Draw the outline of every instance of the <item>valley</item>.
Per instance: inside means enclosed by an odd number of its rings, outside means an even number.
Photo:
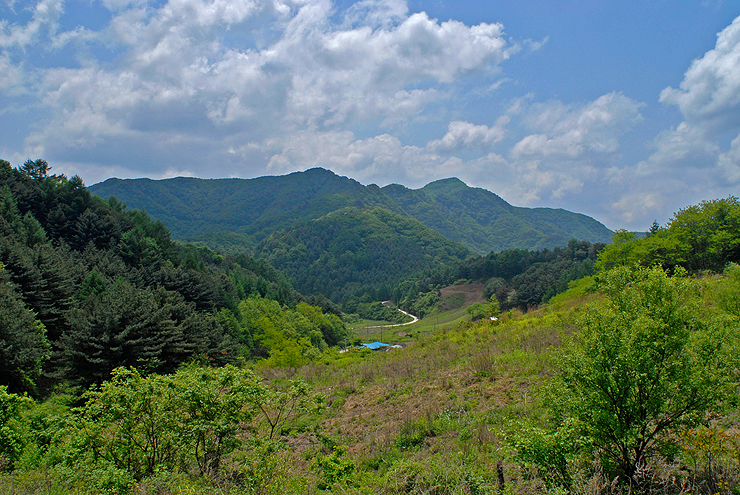
[[[366,195],[368,206],[325,197],[318,203],[342,207],[291,224],[293,203],[271,204],[270,214],[280,228],[229,233],[235,253],[173,238],[166,224],[116,199],[93,196],[80,179],[50,174],[48,163],[38,159],[16,167],[0,161],[0,473],[0,492],[18,494],[316,494],[327,493],[552,494],[705,493],[734,495],[740,485],[736,349],[740,342],[740,202],[734,197],[703,202],[678,211],[667,226],[656,226],[644,235],[618,230],[610,244],[571,239],[550,248],[513,248],[479,254],[407,213],[415,203],[393,204],[376,189],[341,179],[344,188]],[[470,191],[460,181],[446,180],[412,193],[427,203],[444,192],[464,198]],[[290,178],[320,180],[335,195],[337,176],[320,170]],[[391,345],[373,351],[360,344],[378,341]],[[252,242],[254,256],[239,242]]]

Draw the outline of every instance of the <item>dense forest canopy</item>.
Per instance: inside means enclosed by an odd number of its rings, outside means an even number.
[[[495,298],[501,310],[519,308],[525,311],[534,308],[567,289],[570,282],[593,274],[598,254],[605,244],[592,244],[587,241],[570,240],[564,247],[534,251],[519,249],[514,249],[490,253],[486,256],[471,257],[461,262],[421,273],[410,277],[397,284],[393,291],[393,297],[400,305],[414,314],[422,316],[433,310],[438,300],[438,292],[440,288],[461,282],[480,281],[486,283],[483,295],[485,299]]]
[[[301,363],[311,348],[321,349],[338,343],[346,332],[337,307],[322,297],[305,298],[293,289],[287,278],[264,260],[256,260],[246,255],[224,256],[209,249],[175,242],[162,222],[152,220],[144,211],[130,210],[114,198],[106,200],[91,195],[80,178],[51,174],[49,165],[44,160],[28,161],[15,169],[6,161],[0,161],[0,299],[2,383],[12,391],[37,392],[59,382],[85,386],[104,381],[117,366],[134,366],[145,372],[173,372],[179,365],[192,359],[219,365],[262,357],[293,365]]]
[[[495,297],[502,310],[517,307],[524,310],[535,307],[567,289],[570,282],[618,266],[640,265],[647,268],[658,264],[669,270],[680,267],[692,274],[707,272],[722,273],[727,263],[740,263],[740,201],[732,196],[725,199],[708,200],[679,210],[664,227],[654,223],[644,235],[622,230],[617,232],[611,244],[571,240],[563,247],[533,251],[521,249],[511,249],[470,258],[461,262],[426,271],[409,277],[395,286],[392,293],[401,306],[421,316],[431,310],[438,299],[435,295],[439,289],[458,281],[484,281],[486,285],[484,294],[485,298]]]
[[[283,176],[248,179],[213,179],[177,178],[161,180],[139,179],[109,179],[90,188],[93,193],[106,198],[114,196],[132,207],[145,210],[168,226],[176,238],[198,242],[216,249],[233,251],[254,250],[259,243],[272,234],[307,224],[311,221],[348,207],[363,209],[381,208],[420,222],[425,226],[478,254],[517,248],[532,250],[549,249],[566,244],[571,239],[583,239],[593,243],[610,241],[613,233],[602,224],[587,216],[559,209],[514,207],[490,191],[469,187],[461,181],[453,178],[434,182],[416,191],[394,183],[381,188],[373,184],[366,186],[320,167]]]
[[[285,271],[299,291],[309,294],[321,294],[338,303],[345,303],[352,298],[367,296],[373,300],[389,299],[394,285],[411,274],[441,266],[446,266],[465,259],[471,254],[466,248],[446,238],[417,221],[379,207],[368,209],[349,207],[331,213],[316,220],[271,235],[258,246],[257,253],[276,267]]]
[[[469,187],[459,179],[451,178],[433,182],[418,190],[411,190],[399,185],[388,185],[381,190],[396,202],[405,212],[441,234],[464,245],[479,255],[511,249],[540,250],[561,247],[572,239],[582,239],[594,243],[603,243],[611,241],[612,233],[606,227],[590,217],[560,209],[514,207],[495,194],[484,189]]]
[[[660,264],[669,270],[680,266],[693,274],[705,271],[722,272],[728,262],[740,262],[740,201],[737,197],[731,196],[727,198],[703,201],[697,205],[691,205],[676,212],[664,227],[654,223],[644,237],[623,230],[616,233],[613,243],[604,250],[599,258],[598,267],[605,269],[618,266],[638,264],[642,266],[649,266]]]
[[[516,208],[493,193],[468,186],[458,179],[438,180],[416,191],[395,184],[384,187],[364,186],[355,181],[318,168],[281,177],[263,177],[249,180],[231,179],[208,180],[180,178],[159,181],[110,179],[91,188],[97,195],[124,197],[127,203],[142,207],[174,228],[179,237],[198,239],[198,244],[234,252],[248,250],[285,273],[299,292],[325,297],[340,305],[345,312],[369,318],[378,314],[374,301],[393,299],[406,309],[422,316],[434,307],[436,289],[459,280],[482,280],[490,285],[486,297],[496,296],[501,308],[532,308],[567,288],[568,281],[592,273],[596,252],[613,234],[590,217],[561,210]],[[476,265],[495,258],[499,264],[517,264],[501,270],[489,268],[487,273]],[[587,257],[559,250],[569,242],[586,242],[579,248]]]

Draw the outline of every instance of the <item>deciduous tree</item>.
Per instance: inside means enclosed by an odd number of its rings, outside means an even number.
[[[666,453],[676,439],[676,433],[706,420],[712,412],[718,411],[731,389],[728,370],[732,362],[725,353],[726,336],[722,325],[714,325],[700,314],[696,283],[679,270],[671,277],[660,268],[636,268],[620,267],[601,276],[599,284],[606,297],[589,308],[580,320],[581,331],[573,342],[562,350],[559,361],[560,371],[556,404],[559,411],[577,422],[580,434],[591,440],[607,472],[620,477],[625,482],[632,483],[636,472],[654,453]]]

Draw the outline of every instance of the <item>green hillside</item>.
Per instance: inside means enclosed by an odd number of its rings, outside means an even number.
[[[326,350],[298,369],[183,366],[171,374],[144,374],[132,369],[118,369],[102,387],[86,392],[84,405],[74,408],[71,398],[60,394],[38,403],[0,389],[0,400],[13,419],[5,421],[7,468],[0,475],[0,491],[21,494],[103,493],[296,494],[545,494],[601,495],[705,493],[735,495],[740,482],[737,423],[737,296],[740,285],[740,269],[734,264],[720,277],[690,278],[653,269],[617,269],[579,282],[549,305],[526,315],[513,311],[497,320],[448,325],[435,318],[403,330],[417,336],[415,344],[387,352]]]
[[[571,239],[587,240],[591,242],[610,242],[613,233],[602,224],[587,216],[560,209],[534,208],[524,208],[512,206],[495,194],[480,188],[470,188],[458,179],[452,178],[433,182],[418,190],[411,190],[399,185],[386,186],[382,190],[407,213],[431,228],[481,254],[515,248],[530,249],[539,249],[563,246]]]
[[[13,169],[8,161],[0,160],[0,386],[14,392],[45,395],[57,387],[78,391],[109,378],[111,371],[122,366],[135,366],[144,372],[170,373],[185,363],[234,364],[261,358],[273,363],[303,363],[304,355],[336,344],[347,334],[337,307],[320,297],[304,297],[293,289],[286,277],[263,260],[256,260],[245,254],[226,256],[211,250],[173,241],[166,227],[140,210],[129,210],[118,201],[91,196],[80,178],[49,174],[50,165],[41,159]],[[7,465],[3,455],[4,425],[0,412],[0,471]]]
[[[376,186],[366,187],[355,181],[322,169],[313,169],[305,172],[276,177],[269,176],[252,179],[212,179],[176,178],[164,180],[138,179],[110,179],[90,187],[91,192],[104,198],[114,196],[130,207],[146,210],[150,215],[166,224],[176,238],[187,240],[204,239],[214,244],[223,243],[228,246],[233,233],[242,234],[238,237],[245,243],[242,248],[253,249],[257,243],[273,232],[309,220],[319,218],[333,211],[350,206],[361,207],[382,206],[391,210],[398,209]]]
[[[461,260],[469,251],[415,220],[381,207],[347,207],[270,234],[256,246],[266,257],[231,256],[173,241],[165,225],[116,201],[91,196],[78,176],[49,175],[48,163],[38,159],[15,168],[0,160],[0,493],[19,494],[370,494],[704,494],[737,495],[740,484],[740,440],[737,401],[740,335],[740,202],[734,197],[689,206],[639,240],[622,231],[608,247],[573,240],[552,251],[509,250]],[[383,329],[359,315],[348,329],[338,308],[321,297],[301,296],[269,260],[306,286],[361,306],[407,272],[419,271],[421,279],[405,281],[439,300],[422,319]],[[376,352],[351,345],[365,336],[394,344]],[[567,286],[567,290],[544,301],[542,282]],[[497,304],[499,295],[527,304],[528,312]],[[436,281],[447,277],[480,280],[448,287]],[[369,291],[352,300],[353,284],[368,282]]]
[[[565,245],[571,238],[592,242],[609,242],[613,233],[593,218],[563,210],[538,208],[534,209],[514,207],[493,193],[479,188],[470,188],[458,179],[447,179],[434,182],[421,189],[412,190],[396,184],[380,188],[375,185],[364,186],[358,182],[323,169],[317,168],[284,176],[249,179],[212,179],[176,178],[156,181],[148,179],[112,179],[89,187],[93,193],[104,198],[114,196],[131,207],[142,209],[166,224],[176,238],[186,240],[198,240],[213,248],[237,251],[240,247],[252,250],[271,233],[317,218],[346,207],[364,208],[377,206],[417,220],[448,238],[480,254],[512,248],[539,249]]]
[[[352,296],[367,294],[374,300],[389,298],[394,285],[411,274],[442,265],[448,265],[465,259],[470,253],[466,248],[448,239],[417,221],[379,207],[367,209],[348,207],[334,212],[312,221],[299,224],[289,229],[272,234],[258,245],[257,254],[288,274],[298,290],[308,294],[323,294],[332,300],[345,302]]]

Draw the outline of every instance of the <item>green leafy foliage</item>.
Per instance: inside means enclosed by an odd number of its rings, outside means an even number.
[[[679,266],[692,273],[708,270],[720,273],[727,262],[740,262],[740,201],[734,195],[724,199],[715,199],[684,208],[675,213],[666,226],[659,228],[652,227],[648,235],[639,239],[634,233],[623,231],[615,233],[614,242],[601,252],[597,265],[598,269],[607,269],[614,266],[628,266],[637,263],[643,266],[651,266],[658,263],[669,269]]]
[[[235,312],[222,310],[221,317],[227,322],[231,331],[243,345],[249,346],[253,355],[266,358],[265,366],[289,368],[296,368],[307,361],[312,351],[323,350],[330,345],[335,346],[346,337],[347,331],[343,322],[335,314],[324,314],[319,307],[302,302],[293,309],[281,305],[276,301],[254,296],[240,302]]]
[[[581,331],[575,341],[560,352],[558,383],[554,396],[556,410],[563,416],[577,421],[580,433],[592,442],[607,471],[629,484],[640,467],[652,454],[668,452],[676,442],[678,432],[702,423],[710,413],[718,411],[732,391],[729,373],[733,365],[726,352],[727,336],[724,325],[702,317],[697,295],[698,285],[681,272],[669,277],[661,268],[633,269],[622,267],[599,276],[599,287],[608,297],[591,305],[580,319]]]
[[[327,489],[338,483],[346,482],[354,473],[356,469],[354,462],[350,459],[345,458],[347,447],[335,446],[330,454],[326,456],[320,454],[317,458],[316,462],[321,474],[321,481],[317,487],[321,489]]]
[[[379,301],[370,301],[370,296],[366,294],[359,299],[353,297],[343,305],[344,310],[351,315],[369,320],[380,321],[387,321],[397,323],[402,323],[408,321],[408,317],[394,308]]]
[[[532,465],[539,468],[548,483],[552,488],[560,486],[570,487],[572,483],[572,465],[577,457],[579,449],[583,447],[584,440],[579,438],[572,421],[567,420],[552,431],[544,428],[521,421],[515,423],[510,426],[509,442],[515,450],[518,458],[527,465]]]
[[[110,381],[103,382],[100,388],[88,391],[85,395],[86,402],[82,412],[79,426],[89,449],[97,456],[119,469],[130,472],[135,478],[153,474],[156,468],[174,469],[183,454],[181,431],[177,430],[177,416],[171,411],[178,393],[165,377],[154,375],[144,378],[134,369],[118,368],[112,375]]]
[[[484,318],[498,317],[501,313],[498,301],[495,296],[491,296],[491,300],[487,303],[482,303],[478,302],[468,306],[467,311],[473,321],[477,321]]]
[[[507,311],[497,324],[486,321],[414,333],[414,345],[384,353],[330,349],[347,334],[337,305],[318,293],[302,297],[269,261],[173,242],[164,225],[116,200],[90,197],[80,179],[50,175],[48,163],[36,160],[14,170],[7,162],[0,162],[0,323],[1,347],[0,426],[0,491],[13,493],[399,493],[732,493],[740,483],[735,382],[740,270],[732,263],[733,205],[700,207],[676,222],[676,239],[654,225],[647,237],[667,255],[666,269],[641,267],[595,273],[594,262],[601,245],[572,240],[560,249],[533,251],[517,249],[456,261],[450,246],[384,198],[381,188],[368,187],[360,204],[353,192],[363,187],[346,180],[347,191],[324,194],[334,188],[330,172],[313,172],[314,185],[325,192],[302,191],[303,205],[289,205],[294,198],[258,198],[263,239],[243,233],[253,244],[275,242],[278,256],[319,277],[322,270],[304,261],[314,248],[327,274],[349,277],[340,265],[349,263],[369,281],[346,291],[328,277],[323,281],[352,312],[401,314],[376,301],[389,294],[421,315],[438,305],[442,287],[462,280],[484,282],[486,302],[470,308],[480,317],[518,306],[533,311]],[[457,221],[470,228],[454,195],[470,193],[465,185],[455,180],[432,184],[406,205],[458,208]],[[620,232],[609,255],[616,265],[648,260],[638,236]],[[378,277],[365,263],[400,271],[417,270],[406,280]],[[685,265],[697,273],[725,266],[725,273],[690,280],[680,267]],[[442,301],[464,313],[465,294]],[[306,211],[297,226],[285,214],[286,208]],[[38,391],[42,403],[11,392]],[[283,233],[271,235],[269,221],[282,222]],[[309,221],[312,208],[326,208],[317,221]],[[403,253],[405,242],[422,244],[415,252]],[[481,196],[479,222],[485,222],[485,193]],[[565,288],[552,305],[535,308]],[[348,219],[332,218],[340,204]]]
[[[233,367],[207,368],[190,365],[171,375],[151,375],[144,377],[134,368],[118,368],[109,380],[84,395],[86,400],[77,425],[87,451],[92,452],[94,457],[130,474],[136,479],[151,475],[159,470],[191,472],[212,477],[218,474],[225,459],[249,440],[255,445],[270,441],[287,422],[302,412],[311,408],[315,401],[305,383],[295,380],[286,392],[268,387],[252,371]],[[267,428],[259,428],[260,419],[266,422]]]
[[[724,272],[724,277],[718,280],[712,287],[710,291],[712,298],[721,309],[727,313],[735,317],[740,318],[740,265],[731,262],[727,266]]]
[[[21,410],[30,406],[32,402],[29,398],[8,392],[8,388],[0,384],[0,470],[11,469],[20,456],[24,446],[24,438],[19,418]]]

